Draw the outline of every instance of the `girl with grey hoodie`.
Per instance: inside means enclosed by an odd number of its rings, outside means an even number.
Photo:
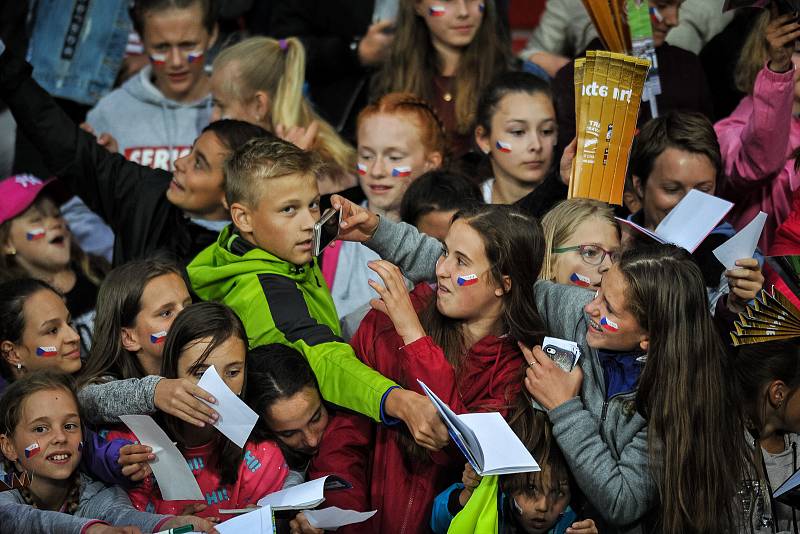
[[[536,307],[550,335],[578,342],[583,356],[573,373],[563,372],[536,347],[525,351],[530,366],[524,385],[549,416],[556,439],[581,490],[608,523],[607,532],[643,532],[656,525],[663,532],[727,532],[738,520],[733,502],[747,464],[746,444],[741,435],[742,421],[734,406],[724,363],[724,349],[707,310],[703,277],[687,252],[673,246],[627,251],[605,276],[596,294],[581,288],[540,281],[535,284]],[[345,211],[340,238],[365,242],[382,257],[398,265],[407,278],[415,282],[435,279],[434,266],[442,251],[441,244],[406,224],[381,219],[337,196],[331,202]]]

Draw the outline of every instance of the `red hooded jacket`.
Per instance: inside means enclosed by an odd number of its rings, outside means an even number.
[[[429,461],[413,462],[406,459],[397,439],[406,429],[403,424],[388,426],[375,424],[363,416],[340,412],[330,423],[321,442],[319,453],[309,467],[309,480],[329,474],[339,475],[353,484],[353,489],[327,493],[324,505],[363,511],[378,509],[377,513],[370,521],[339,529],[343,533],[383,533],[412,534],[428,532],[433,499],[451,483],[460,481],[466,459],[452,444],[442,451],[427,455]],[[505,415],[519,391],[525,361],[514,341],[508,337],[487,336],[472,346],[458,370],[448,362],[442,350],[428,335],[406,346],[386,314],[373,310],[365,317],[351,343],[360,358],[376,370],[407,388],[423,394],[416,381],[420,379],[457,413],[498,411]],[[434,297],[432,289],[426,284],[420,284],[411,293],[412,302],[418,311]]]

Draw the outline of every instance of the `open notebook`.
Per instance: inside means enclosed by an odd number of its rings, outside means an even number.
[[[453,440],[465,456],[475,471],[481,476],[509,474],[536,471],[540,470],[538,464],[500,414],[496,412],[464,414],[457,415],[421,381],[417,380],[425,393],[433,402],[440,414]]]

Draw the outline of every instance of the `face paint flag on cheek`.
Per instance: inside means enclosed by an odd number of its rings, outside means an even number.
[[[610,332],[618,332],[619,328],[618,324],[604,316],[602,316],[600,323],[601,327]]]
[[[56,346],[40,346],[42,347],[37,347],[36,351],[36,355],[40,357],[53,357],[58,355],[58,352]]]
[[[392,177],[409,177],[411,173],[411,167],[405,166],[400,167],[394,167],[392,171]]]
[[[578,273],[573,273],[570,278],[570,280],[572,283],[581,287],[587,287],[591,286],[591,282],[590,278],[585,276]]]
[[[190,52],[187,57],[187,59],[190,64],[198,61],[202,59],[204,55],[204,51],[200,50]]]
[[[498,151],[505,153],[510,153],[511,151],[511,147],[510,143],[506,143],[500,140],[496,141],[496,147]]]
[[[28,241],[32,241],[41,239],[45,237],[46,233],[45,229],[41,228],[32,229],[26,233],[26,237]]]
[[[35,442],[25,448],[25,457],[27,458],[31,458],[38,454],[41,450],[39,444]]]
[[[469,274],[461,276],[458,276],[457,281],[458,286],[464,287],[469,286],[476,284],[479,280],[478,275],[473,273],[474,274]]]
[[[443,6],[431,6],[429,9],[429,15],[432,17],[439,17],[444,16],[446,12],[446,8]]]
[[[167,55],[165,54],[154,53],[149,55],[149,59],[154,67],[165,67],[167,59]]]
[[[167,334],[167,332],[163,330],[162,331],[150,334],[150,342],[153,344],[159,344],[163,343]]]
[[[655,7],[650,7],[650,12],[651,20],[652,24],[656,25],[659,24],[663,21],[663,17],[660,13],[658,9]]]
[[[367,173],[367,164],[357,163],[357,173],[361,176],[365,176]]]

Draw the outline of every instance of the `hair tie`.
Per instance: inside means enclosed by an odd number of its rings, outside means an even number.
[[[279,47],[280,49],[285,52],[288,48],[288,44],[286,40],[287,39],[281,39],[278,41]]]

